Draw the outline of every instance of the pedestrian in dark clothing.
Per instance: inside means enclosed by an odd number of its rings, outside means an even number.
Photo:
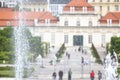
[[[53,80],[56,80],[56,76],[57,76],[56,72],[53,72],[52,76],[53,78]]]
[[[84,49],[82,49],[82,54],[84,54]]]
[[[102,79],[102,75],[101,71],[98,71],[98,80],[101,80]]]
[[[90,76],[91,80],[94,80],[95,76],[95,74],[93,70],[92,70],[90,74]]]
[[[61,69],[58,74],[59,74],[59,80],[63,80],[63,71]]]
[[[68,59],[70,59],[70,54],[68,54]]]
[[[84,62],[84,58],[82,56],[81,58],[81,62],[83,65]]]
[[[81,51],[81,47],[79,47],[78,49],[79,53]]]
[[[69,69],[68,74],[68,80],[72,80],[72,73],[71,69]]]

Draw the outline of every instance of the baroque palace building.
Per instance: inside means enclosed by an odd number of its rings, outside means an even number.
[[[96,12],[102,16],[103,16],[109,12],[119,12],[120,10],[120,0],[87,0],[88,2],[89,3],[93,6]]]
[[[40,36],[42,41],[45,42],[49,42],[50,44],[50,46],[61,46],[64,42],[66,46],[88,46],[90,47],[92,43],[96,45],[94,46],[106,46],[106,43],[109,43],[111,39],[112,36],[120,36],[120,12],[109,12],[101,18],[98,16],[101,14],[98,14],[92,5],[84,0],[70,0],[63,8],[63,9],[59,15],[58,19],[54,16],[53,16],[51,12],[45,11],[26,11],[22,13],[24,14],[23,17],[26,25],[30,30],[34,37],[35,36]],[[1,29],[7,26],[18,26],[19,19],[18,16],[20,12],[12,10],[14,9],[6,8],[0,8],[0,27]]]

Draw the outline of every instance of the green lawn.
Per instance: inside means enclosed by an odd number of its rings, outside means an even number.
[[[4,70],[0,71],[0,77],[14,77],[14,73],[13,70]]]
[[[14,77],[14,68],[10,67],[0,67],[0,77]]]
[[[15,69],[13,67],[9,67],[7,66],[5,67],[0,67],[0,77],[15,77]],[[31,75],[31,74],[34,70],[34,68],[30,68],[30,69],[25,68],[24,71],[24,76],[22,77],[27,77]]]

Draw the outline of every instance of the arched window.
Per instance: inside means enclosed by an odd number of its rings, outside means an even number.
[[[76,24],[78,26],[80,26],[80,21],[77,21]]]
[[[89,26],[93,26],[93,25],[92,21],[89,21]]]
[[[64,26],[68,26],[68,21],[65,21],[64,24]]]

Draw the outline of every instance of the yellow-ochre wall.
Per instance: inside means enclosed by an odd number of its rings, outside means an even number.
[[[120,11],[120,0],[88,0],[91,5],[94,6],[96,13],[101,14],[101,16],[103,16],[108,12],[113,12]],[[117,5],[118,6],[118,10],[115,10],[115,6]],[[100,6],[102,6],[102,9],[100,11]],[[108,11],[108,7],[109,5],[109,9]],[[100,3],[100,1],[101,1],[101,2]],[[117,3],[117,1],[118,1],[118,2]]]

